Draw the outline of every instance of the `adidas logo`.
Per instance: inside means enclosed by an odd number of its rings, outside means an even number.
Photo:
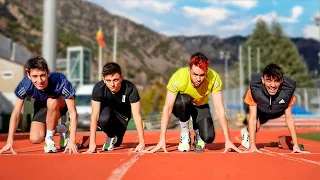
[[[279,104],[284,104],[285,102],[282,98],[279,102]]]

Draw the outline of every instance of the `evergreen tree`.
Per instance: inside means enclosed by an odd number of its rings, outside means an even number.
[[[302,57],[300,57],[299,53],[296,47],[289,38],[285,36],[279,23],[274,22],[271,27],[271,32],[272,34],[271,39],[272,45],[270,51],[271,52],[270,57],[269,63],[275,63],[282,67],[284,71],[285,75],[293,79],[297,82],[297,87],[313,87],[314,83],[309,72],[306,64]]]
[[[285,75],[293,79],[297,82],[297,87],[313,87],[314,83],[309,72],[306,64],[302,57],[300,57],[299,53],[295,45],[291,41],[288,37],[286,37],[279,23],[273,22],[269,31],[267,24],[263,20],[259,20],[252,34],[245,44],[243,45],[242,52],[243,71],[244,73],[245,85],[249,85],[248,54],[248,48],[251,47],[251,74],[257,72],[257,48],[260,47],[260,67],[259,72],[262,72],[265,67],[266,66],[271,63],[275,63],[282,67],[284,71]],[[233,68],[232,78],[237,79],[236,83],[232,84],[239,84],[239,62]]]

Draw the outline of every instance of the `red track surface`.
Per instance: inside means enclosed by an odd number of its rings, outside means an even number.
[[[56,180],[61,179],[100,179],[104,180],[129,179],[150,179],[155,180],[184,179],[233,179],[237,180],[242,179],[288,179],[292,180],[297,179],[316,180],[320,180],[320,143],[315,141],[299,139],[299,143],[304,145],[307,150],[311,152],[310,154],[291,154],[289,150],[285,150],[274,147],[270,147],[270,142],[277,141],[277,137],[281,135],[290,135],[287,129],[279,130],[260,130],[257,136],[257,144],[261,149],[263,153],[259,154],[241,154],[233,152],[225,154],[221,153],[224,147],[224,139],[221,131],[216,131],[216,138],[214,144],[208,144],[204,153],[193,153],[195,152],[182,153],[177,151],[177,147],[179,140],[179,131],[169,131],[167,135],[167,146],[170,153],[159,152],[154,154],[145,154],[131,153],[137,142],[137,132],[127,132],[125,136],[123,145],[114,151],[88,155],[84,154],[73,155],[65,154],[61,152],[53,154],[45,154],[43,151],[43,144],[34,145],[30,143],[28,134],[20,134],[16,136],[14,147],[18,155],[5,154],[0,156],[0,180],[15,179],[52,179]],[[145,132],[146,144],[148,149],[154,147],[158,140],[159,132]],[[238,147],[241,137],[239,131],[232,130],[231,135],[232,140]],[[97,136],[98,149],[100,149],[105,139],[105,135],[100,132]],[[6,135],[0,135],[0,148],[5,145]],[[302,129],[297,129],[298,133],[305,132],[319,132],[320,130]],[[78,140],[84,135],[88,135],[90,133],[78,133]],[[55,137],[56,143],[60,137]]]

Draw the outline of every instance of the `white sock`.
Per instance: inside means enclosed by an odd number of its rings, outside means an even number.
[[[55,131],[53,130],[47,130],[46,135],[45,141],[47,145],[53,145],[54,144],[53,137],[55,133]]]
[[[56,129],[58,133],[63,134],[61,133],[66,133],[67,132],[67,128],[65,124],[60,124],[62,125],[57,125]]]
[[[184,134],[188,134],[189,132],[189,125],[188,127],[189,122],[188,124],[189,121],[183,122],[179,121],[180,123],[181,129],[181,133]]]

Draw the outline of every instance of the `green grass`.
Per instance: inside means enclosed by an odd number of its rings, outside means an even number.
[[[306,133],[298,134],[299,139],[300,138],[307,139],[311,140],[320,141],[320,132],[309,132],[311,133]]]

